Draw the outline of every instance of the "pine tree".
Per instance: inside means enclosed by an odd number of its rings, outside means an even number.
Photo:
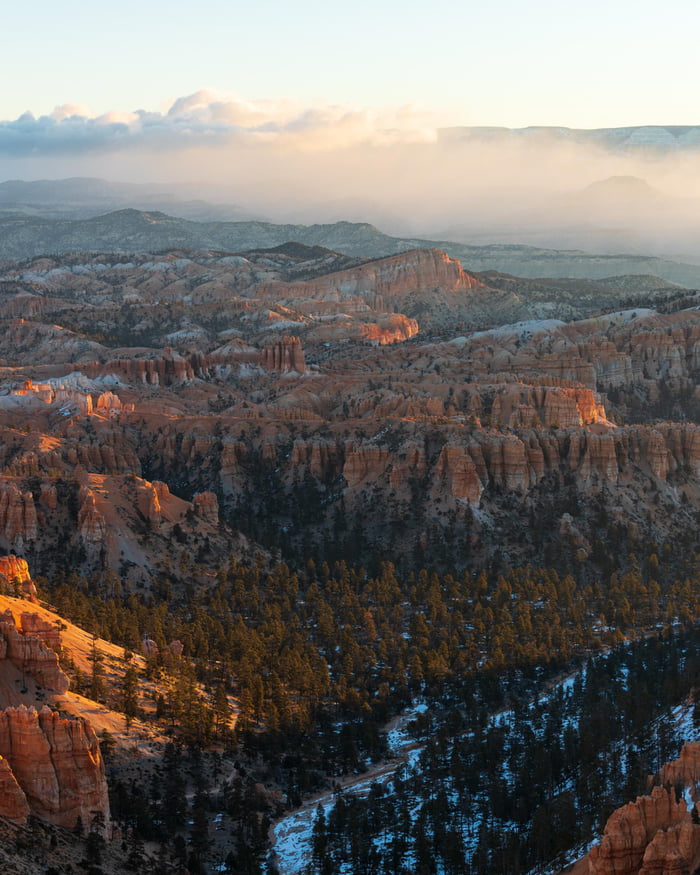
[[[122,708],[125,718],[127,732],[129,731],[133,720],[138,714],[138,672],[134,666],[129,666],[126,671],[124,676],[122,688]]]

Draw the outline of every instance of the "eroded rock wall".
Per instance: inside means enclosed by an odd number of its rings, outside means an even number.
[[[0,715],[0,780],[8,787],[9,795],[4,804],[15,811],[15,819],[24,819],[29,812],[63,828],[74,829],[79,817],[85,828],[89,828],[97,812],[108,825],[110,814],[105,771],[97,737],[86,720],[64,718],[44,705],[40,712],[22,705],[16,708],[6,708]],[[13,780],[2,762],[7,764]]]

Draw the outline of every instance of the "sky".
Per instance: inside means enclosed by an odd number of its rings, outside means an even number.
[[[252,100],[283,99],[378,108],[414,105],[435,111],[446,123],[472,125],[601,127],[643,124],[691,124],[697,121],[696,39],[700,23],[700,6],[692,0],[609,0],[572,4],[554,0],[460,0],[355,0],[351,3],[334,0],[197,0],[122,0],[118,3],[100,3],[93,0],[35,0],[31,3],[9,2],[3,5],[2,93],[0,119],[15,119],[27,110],[41,116],[64,104],[84,105],[99,114],[111,111],[164,110],[178,97],[209,88]]]
[[[591,0],[577,5],[554,0],[420,0],[295,0],[197,0],[120,0],[119,4],[80,0],[7,2],[2,10],[3,43],[0,59],[0,180],[93,175],[118,181],[218,184],[226,196],[269,215],[308,215],[382,218],[411,215],[415,228],[465,223],[485,203],[527,202],[580,189],[609,175],[637,175],[672,196],[689,195],[687,179],[700,179],[697,165],[686,156],[670,165],[656,156],[632,159],[595,148],[540,141],[489,145],[446,141],[441,129],[452,126],[555,127],[589,128],[700,123],[696,63],[700,7],[694,0]]]

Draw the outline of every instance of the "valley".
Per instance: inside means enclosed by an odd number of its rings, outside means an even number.
[[[0,753],[7,764],[2,850],[13,873],[11,845],[39,818],[36,865],[62,872],[81,865],[89,871],[275,873],[360,873],[553,873],[588,853],[616,809],[652,791],[660,813],[623,865],[613,838],[590,853],[591,874],[671,872],[672,848],[659,849],[658,829],[682,828],[684,862],[699,864],[692,799],[700,775],[662,772],[696,736],[700,605],[700,317],[697,267],[655,259],[518,252],[496,264],[495,249],[382,242],[370,226],[216,226],[127,211],[81,222],[44,219],[45,237],[25,217],[5,234],[0,267],[0,536],[4,656],[0,660]],[[272,852],[269,838],[304,804],[306,847],[296,857]],[[55,795],[33,788],[17,737],[30,737]],[[70,736],[78,778],[59,778],[59,733]],[[532,257],[532,271],[505,272]],[[76,809],[75,780],[88,809]]]

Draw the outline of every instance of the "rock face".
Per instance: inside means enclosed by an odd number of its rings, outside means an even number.
[[[32,612],[22,612],[20,620],[21,633],[26,636],[38,638],[46,644],[53,652],[58,652],[61,646],[61,632],[58,627],[41,617],[38,613]]]
[[[74,829],[78,817],[88,829],[96,813],[101,813],[105,823],[109,823],[109,805],[104,767],[96,734],[85,720],[62,718],[45,705],[39,713],[33,708],[19,707],[0,712],[0,753],[15,780],[16,788],[11,783],[5,769],[0,765],[0,781],[4,777],[13,792],[14,803],[19,811],[27,811],[63,828]],[[26,807],[22,805],[18,790],[24,795]]]
[[[424,455],[414,456],[415,445],[407,443],[393,451],[374,442],[346,442],[341,452],[334,446],[313,445],[315,458],[326,460],[324,467],[310,465],[309,470],[325,470],[325,476],[338,476],[340,460],[344,458],[342,474],[349,489],[355,490],[368,481],[377,482],[390,473],[392,487],[399,485],[396,474],[397,466],[408,476],[429,477],[436,495],[440,493],[439,484],[444,483],[452,497],[465,499],[476,506],[485,490],[493,487],[524,493],[542,481],[546,475],[563,470],[570,471],[581,485],[594,481],[616,483],[622,475],[636,467],[662,482],[679,467],[696,471],[700,462],[700,429],[694,426],[660,425],[654,428],[641,426],[610,429],[604,425],[597,431],[575,428],[553,432],[536,429],[505,433],[481,430],[459,443],[453,439],[446,444],[431,470],[426,464]],[[292,453],[292,461],[304,463],[308,452],[298,443]],[[416,469],[406,464],[406,460],[415,458]]]
[[[98,413],[107,416],[116,416],[122,411],[122,404],[118,395],[108,391],[99,395],[97,399],[96,409]]]
[[[25,795],[18,783],[7,760],[0,756],[0,815],[16,823],[25,824],[30,813],[30,809]]]
[[[662,784],[693,786],[700,782],[700,742],[691,742],[685,744],[678,759],[663,766],[659,777]]]
[[[665,830],[659,830],[652,839],[645,851],[639,875],[680,875],[685,872],[695,872],[700,861],[700,826],[686,820]]]
[[[298,337],[282,337],[278,342],[271,346],[265,347],[262,352],[262,363],[265,368],[286,373],[294,371],[299,374],[304,374],[306,370],[305,362],[301,342]]]
[[[664,875],[671,872],[694,871],[700,860],[700,825],[694,824],[683,800],[676,801],[674,788],[655,787],[650,796],[643,796],[615,811],[608,820],[601,843],[593,847],[589,854],[589,872],[593,875]]]
[[[195,512],[197,515],[213,525],[217,525],[219,521],[219,509],[217,496],[212,492],[197,493],[193,497],[193,504]]]
[[[0,556],[0,577],[5,579],[8,590],[18,586],[21,592],[32,601],[36,601],[36,588],[30,576],[27,561],[12,554],[7,556]]]
[[[466,501],[477,507],[484,487],[479,477],[473,460],[466,448],[450,445],[446,445],[442,450],[436,466],[435,475],[438,483],[447,485],[452,496]]]
[[[148,358],[116,359],[104,363],[96,362],[81,365],[81,370],[92,378],[116,375],[122,376],[142,386],[159,387],[164,387],[194,380],[195,372],[190,361],[186,358],[167,350],[165,355],[153,355]],[[117,410],[116,406],[111,406],[110,410]],[[107,404],[106,399],[103,403]]]
[[[536,424],[549,426],[567,427],[587,425],[606,421],[604,405],[600,396],[582,387],[537,386],[533,387],[520,383],[510,383],[501,388],[494,398],[491,413],[492,424],[501,427],[511,428],[526,427]]]
[[[439,249],[414,250],[329,274],[314,280],[281,284],[271,284],[258,290],[261,295],[304,299],[309,298],[317,300],[340,300],[354,297],[379,296],[385,299],[400,299],[417,290],[440,289],[453,293],[484,288],[484,284],[475,276],[465,271],[460,262]]]
[[[139,509],[148,522],[150,527],[154,530],[158,528],[162,520],[161,498],[166,496],[167,485],[163,491],[164,484],[159,484],[160,489],[156,483],[151,483],[144,481],[138,485],[138,505]]]
[[[37,515],[32,493],[28,491],[23,491],[14,483],[1,482],[0,487],[0,534],[8,542],[10,546],[21,551],[28,542],[36,540],[38,532]]]
[[[80,536],[87,547],[94,547],[102,544],[106,534],[106,521],[97,506],[95,495],[89,487],[83,486],[80,490],[79,498],[78,527]]]
[[[0,658],[7,658],[23,673],[35,679],[37,683],[62,695],[69,689],[69,680],[59,666],[57,654],[43,642],[55,640],[55,634],[43,628],[36,635],[28,630],[40,624],[28,614],[27,631],[18,629],[11,611],[7,610],[0,617]]]

